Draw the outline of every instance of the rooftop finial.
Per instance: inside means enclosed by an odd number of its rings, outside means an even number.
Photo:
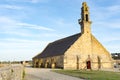
[[[87,4],[88,3],[84,2],[83,1],[82,6],[87,6]]]

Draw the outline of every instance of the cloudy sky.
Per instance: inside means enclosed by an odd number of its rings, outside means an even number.
[[[9,61],[18,60],[16,61],[23,60],[31,60],[31,58],[41,52],[47,45],[47,44],[51,42],[67,36],[69,36],[80,32],[80,27],[78,23],[78,20],[80,17],[81,10],[80,12],[82,1],[86,1],[90,9],[90,18],[92,22],[92,27],[91,25],[93,35],[103,44],[110,53],[113,53],[120,52],[120,0],[0,0],[0,61]]]

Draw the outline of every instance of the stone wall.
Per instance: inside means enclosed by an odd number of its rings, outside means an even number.
[[[90,61],[90,65],[91,69],[95,69],[93,70],[100,69],[111,69],[113,68],[112,59],[110,54],[102,45],[93,35],[88,33],[89,34],[82,34],[78,40],[72,45],[71,46],[65,53],[64,58],[64,69],[88,69],[87,66],[88,65],[87,62]]]
[[[22,80],[23,76],[24,67],[22,65],[18,64],[16,65],[10,65],[5,67],[1,67],[0,70],[0,80]]]
[[[37,67],[46,68],[63,68],[63,55],[60,55],[60,56],[46,57],[47,58],[34,59],[33,62],[33,67]]]

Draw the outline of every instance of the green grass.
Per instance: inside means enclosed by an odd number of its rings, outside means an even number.
[[[24,80],[25,76],[25,70],[23,70],[22,77]]]
[[[120,80],[120,72],[116,72],[104,71],[96,71],[90,70],[92,71],[82,70],[52,70],[55,72],[63,74],[77,77],[82,78],[88,80]]]

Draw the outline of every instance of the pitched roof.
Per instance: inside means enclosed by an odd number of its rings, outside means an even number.
[[[116,60],[120,59],[120,53],[113,53],[111,54],[113,59]]]
[[[42,58],[54,56],[63,55],[68,48],[81,36],[81,33],[79,33],[74,35],[58,40],[53,42],[48,44],[48,45],[43,51],[43,52],[33,58]]]

